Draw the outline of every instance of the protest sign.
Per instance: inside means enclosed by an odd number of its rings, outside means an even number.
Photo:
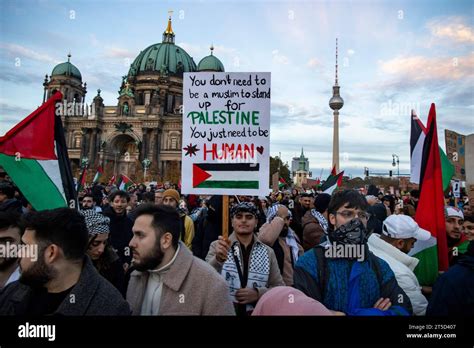
[[[183,144],[182,155],[182,193],[187,194],[256,195],[268,195],[269,161],[270,113],[270,73],[228,73],[200,72],[184,74]]]

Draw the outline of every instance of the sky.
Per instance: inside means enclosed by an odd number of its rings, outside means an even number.
[[[209,54],[211,44],[215,47],[214,54],[222,61],[227,72],[272,72],[271,121],[270,154],[279,156],[291,165],[291,157],[300,155],[302,146],[314,177],[327,176],[330,172],[332,157],[333,115],[328,103],[331,98],[335,72],[335,40],[339,42],[339,83],[344,104],[340,112],[340,168],[349,176],[363,176],[365,166],[372,172],[387,172],[392,169],[392,154],[399,155],[401,174],[409,173],[409,159],[410,110],[414,109],[422,121],[426,122],[431,102],[436,104],[440,144],[444,149],[444,128],[463,134],[474,134],[474,2],[458,0],[400,1],[207,1],[84,0],[80,1],[22,0],[0,0],[0,135],[42,104],[44,74],[50,74],[56,64],[66,61],[68,52],[72,54],[71,62],[78,67],[88,88],[86,102],[90,103],[100,87],[105,105],[116,105],[121,80],[140,51],[153,44],[161,42],[167,23],[168,11],[172,10],[173,26],[176,44],[188,52],[196,63]]]

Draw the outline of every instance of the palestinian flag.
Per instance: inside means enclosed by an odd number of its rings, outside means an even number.
[[[414,110],[412,110],[411,121],[410,147],[411,157],[411,168],[410,181],[413,183],[420,184],[420,174],[422,163],[422,158],[423,146],[426,138],[427,130],[420,119],[415,114]],[[439,151],[440,155],[442,172],[443,190],[446,190],[449,186],[451,179],[454,174],[455,170],[454,166],[450,162],[444,151],[440,146]]]
[[[54,209],[60,207],[77,206],[77,200],[73,177],[68,156],[61,119],[59,116],[55,116],[55,104],[61,101],[63,96],[60,92],[56,92],[51,98],[0,138],[0,164],[5,170],[25,197],[36,210]]]
[[[121,176],[121,181],[119,185],[118,186],[119,190],[127,191],[128,188],[134,184],[134,183],[130,178],[123,174]]]
[[[432,236],[428,241],[417,241],[410,254],[419,259],[420,261],[414,271],[421,285],[429,286],[433,285],[438,275],[439,271],[446,271],[448,267],[448,252],[446,236],[444,205],[444,199],[440,150],[438,142],[436,117],[435,104],[431,104],[428,120],[428,126],[421,156],[420,181],[420,196],[416,212],[415,219],[420,227],[430,232]]]
[[[229,164],[211,163],[213,164],[205,163],[199,164],[193,163],[193,178],[192,180],[193,188],[216,188],[239,189],[259,189],[259,164],[245,163]]]
[[[80,177],[77,184],[77,189],[75,190],[79,193],[81,189],[82,189],[85,187],[86,183],[87,171],[87,167],[84,167]]]
[[[97,169],[97,171],[94,177],[93,182],[94,183],[98,182],[100,178],[103,174],[103,170],[101,166],[99,165]]]
[[[107,184],[112,185],[115,183],[116,179],[115,175],[113,175],[109,181],[110,182]]]
[[[330,174],[328,178],[326,180],[321,186],[320,190],[324,192],[322,193],[332,194],[334,190],[342,184],[342,179],[344,172],[345,171],[343,171],[336,175],[334,175]]]
[[[280,189],[287,185],[286,181],[282,178],[280,176],[279,180],[279,184],[278,185],[279,189]]]

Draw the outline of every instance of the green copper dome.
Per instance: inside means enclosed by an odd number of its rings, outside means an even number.
[[[53,72],[52,70],[51,76],[71,76],[76,78],[80,80],[82,80],[82,76],[78,68],[70,62],[70,58],[71,56],[69,53],[68,57],[68,61],[59,64],[54,67]]]
[[[213,55],[213,47],[211,47],[211,53],[210,55],[203,58],[199,63],[197,69],[199,71],[210,71],[223,72],[225,71],[224,67],[222,63],[218,58]]]
[[[163,34],[163,42],[161,43],[154,44],[148,47],[139,54],[132,64],[129,71],[129,76],[134,76],[155,71],[165,75],[182,75],[183,72],[192,72],[196,71],[196,65],[192,57],[183,49],[174,43],[174,34],[171,27],[171,17],[168,22],[168,26],[166,30]]]

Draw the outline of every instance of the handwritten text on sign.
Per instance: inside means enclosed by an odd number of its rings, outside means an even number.
[[[182,158],[182,192],[188,194],[230,194],[259,195],[268,193],[270,108],[270,73],[225,73],[201,72],[201,73],[184,73],[183,143]]]

